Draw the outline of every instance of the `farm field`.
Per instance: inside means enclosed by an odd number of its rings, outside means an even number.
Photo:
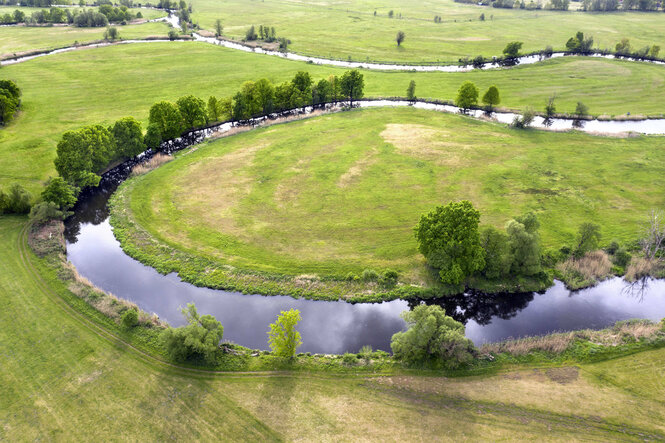
[[[532,210],[540,218],[543,246],[557,248],[574,243],[578,226],[589,219],[600,224],[605,243],[615,239],[624,244],[637,240],[648,211],[665,203],[659,190],[665,186],[661,172],[665,167],[664,141],[660,137],[606,138],[585,135],[513,130],[459,116],[412,109],[375,109],[349,111],[261,129],[213,141],[146,175],[128,182],[118,193],[120,213],[129,210],[129,217],[156,239],[182,251],[235,267],[290,275],[311,274],[343,278],[349,271],[359,275],[365,269],[397,269],[408,283],[427,284],[426,269],[412,232],[421,215],[444,201],[468,199],[481,211],[481,223],[501,228],[509,219]]]
[[[102,40],[106,29],[102,27],[92,28],[81,28],[69,26],[37,27],[14,26],[2,28],[2,38],[0,38],[0,58],[5,58],[31,51],[55,49],[67,46]],[[116,25],[122,39],[144,39],[150,37],[166,38],[169,28],[167,24],[160,22],[130,24],[122,26]]]
[[[579,30],[594,37],[595,47],[603,49],[612,47],[623,38],[629,38],[635,48],[656,44],[665,47],[661,13],[618,12],[609,14],[496,8],[456,3],[452,1],[421,1],[414,0],[377,2],[372,0],[346,1],[298,1],[280,0],[250,1],[232,0],[221,2],[214,0],[193,0],[194,9],[193,18],[203,28],[214,32],[216,19],[222,20],[225,36],[240,39],[251,25],[275,27],[277,35],[291,40],[290,50],[304,54],[346,60],[350,58],[357,61],[383,61],[456,63],[461,57],[500,56],[506,44],[512,41],[524,41],[523,52],[543,50],[548,45],[557,50],[565,49],[565,42]],[[399,47],[394,43],[397,31],[406,33],[406,41]],[[442,16],[442,23],[434,23],[434,15]],[[387,17],[390,10],[394,11],[395,18]],[[478,20],[481,14],[485,15],[485,21]]]
[[[101,335],[64,310],[25,263],[39,260],[21,247],[20,234],[26,218],[6,216],[0,219],[0,258],[4,266],[0,278],[1,310],[0,352],[3,356],[3,369],[0,373],[0,438],[27,440],[47,437],[54,440],[90,439],[101,440],[127,440],[140,434],[145,441],[184,437],[196,440],[360,440],[368,438],[407,440],[443,439],[448,440],[493,438],[557,440],[658,439],[665,438],[665,410],[660,400],[665,393],[662,364],[665,352],[661,349],[595,364],[541,368],[518,367],[492,376],[455,378],[410,376],[397,373],[387,377],[291,373],[205,374],[170,367],[141,356],[120,342]]]
[[[147,125],[149,107],[158,100],[175,100],[182,95],[193,94],[206,99],[209,95],[230,96],[247,80],[265,77],[276,83],[288,80],[299,70],[307,70],[314,79],[326,78],[331,74],[341,75],[344,70],[229,50],[202,43],[180,42],[143,43],[77,51],[45,57],[2,68],[4,78],[12,79],[23,87],[22,110],[15,121],[0,132],[0,156],[3,166],[0,176],[0,187],[16,181],[34,191],[54,172],[55,147],[63,132],[89,124],[111,124],[116,118],[132,115]],[[466,80],[474,81],[482,91],[494,83],[499,87],[504,108],[523,109],[528,105],[541,110],[550,96],[556,92],[558,112],[574,112],[576,101],[583,100],[594,115],[624,115],[628,112],[634,115],[661,115],[663,110],[660,104],[665,97],[665,69],[660,66],[641,63],[590,58],[564,58],[512,69],[461,73],[363,72],[366,86],[365,95],[369,97],[404,96],[409,80],[417,81],[416,93],[419,98],[454,100],[460,84]],[[621,75],[626,81],[616,82],[616,75]]]

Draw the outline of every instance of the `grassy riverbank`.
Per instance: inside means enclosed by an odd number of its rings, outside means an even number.
[[[481,223],[501,228],[512,217],[533,210],[539,217],[544,248],[573,244],[579,224],[590,221],[599,222],[606,243],[615,238],[624,244],[637,240],[650,208],[659,208],[663,201],[657,190],[665,186],[660,172],[665,166],[661,137],[609,138],[581,134],[515,130],[458,116],[411,109],[376,109],[351,111],[256,130],[205,144],[148,174],[128,181],[113,198],[112,222],[126,252],[163,272],[179,271],[185,279],[204,286],[232,288],[251,292],[300,294],[315,298],[359,297],[393,291],[376,284],[345,280],[348,273],[361,275],[365,269],[396,269],[407,286],[395,288],[402,297],[419,287],[438,287],[416,246],[412,230],[421,215],[437,205],[451,200],[468,199],[482,212]],[[611,169],[613,180],[603,179]],[[533,288],[522,282],[524,290]]]
[[[150,106],[160,99],[174,100],[189,93],[206,98],[210,95],[230,96],[247,80],[256,80],[263,76],[276,83],[291,79],[297,70],[306,70],[316,79],[344,72],[342,70],[225,49],[202,43],[184,43],[171,42],[141,44],[84,50],[50,56],[2,68],[2,77],[14,80],[23,89],[22,110],[13,123],[0,130],[0,186],[6,187],[13,182],[19,182],[34,192],[39,191],[44,180],[55,174],[53,163],[56,144],[63,132],[89,124],[110,124],[118,118],[132,114],[146,125]],[[582,58],[555,59],[540,64],[507,70],[460,73],[364,72],[367,96],[403,96],[410,79],[416,79],[418,97],[453,100],[461,83],[468,79],[476,82],[482,91],[494,83],[501,90],[502,106],[521,109],[527,106],[543,107],[551,93],[557,93],[557,108],[559,112],[574,112],[576,101],[583,100],[593,114],[622,115],[626,113],[650,115],[661,115],[663,110],[660,104],[665,98],[665,69],[661,66],[621,61]],[[615,81],[620,74],[623,81]]]
[[[275,27],[277,35],[293,40],[288,49],[301,53],[345,60],[368,61],[434,62],[455,63],[460,57],[500,56],[506,44],[512,41],[522,41],[526,52],[541,50],[549,45],[557,49],[563,49],[567,40],[578,31],[593,36],[595,45],[601,48],[611,48],[623,38],[629,38],[635,48],[656,44],[665,47],[665,41],[662,31],[662,12],[639,13],[631,12],[593,13],[494,8],[446,1],[389,0],[378,3],[368,0],[355,0],[343,3],[308,0],[298,2],[275,0],[253,2],[250,9],[243,0],[229,0],[222,4],[213,0],[193,0],[194,8],[193,19],[206,29],[214,31],[216,19],[220,19],[224,27],[224,34],[238,39],[243,38],[250,25]],[[398,47],[394,39],[398,31],[406,33],[406,40]],[[442,17],[442,23],[434,23],[434,15]],[[390,10],[394,11],[394,18],[387,17]],[[479,18],[482,13],[486,17],[483,22]]]
[[[13,27],[3,27],[0,36],[0,58],[10,57],[31,51],[56,49],[62,47],[102,40],[106,29],[102,27],[92,28],[82,28],[70,26],[33,27],[19,26]],[[121,39],[143,39],[151,37],[167,38],[169,28],[167,24],[159,22],[152,23],[130,24],[124,26],[116,25]]]
[[[19,241],[26,218],[0,217],[0,259],[3,264],[0,286],[3,308],[0,312],[0,353],[3,357],[3,369],[0,373],[0,438],[12,441],[48,436],[55,440],[91,439],[100,440],[129,439],[138,434],[149,440],[192,438],[204,440],[315,440],[319,441],[375,439],[536,439],[665,439],[665,409],[660,400],[664,394],[662,365],[665,349],[657,349],[599,363],[558,364],[540,368],[517,366],[494,375],[454,378],[397,374],[385,377],[318,373],[266,372],[247,374],[205,374],[166,366],[146,357],[64,308],[51,291],[57,283],[48,280],[45,288],[27,263],[40,263]]]

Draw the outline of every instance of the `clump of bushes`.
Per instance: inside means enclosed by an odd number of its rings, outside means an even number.
[[[0,126],[3,126],[10,122],[14,117],[20,106],[20,100],[21,92],[17,85],[10,80],[0,80]]]
[[[32,197],[30,193],[18,183],[11,185],[7,194],[0,188],[0,214],[7,214],[11,213],[16,214],[28,214],[31,209],[31,205]]]

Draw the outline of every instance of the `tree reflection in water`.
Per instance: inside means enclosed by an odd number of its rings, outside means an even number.
[[[424,300],[414,300],[409,302],[409,308],[412,309],[420,303],[424,303],[428,305],[439,305],[451,316],[465,325],[469,320],[473,320],[480,325],[485,325],[490,324],[493,318],[508,319],[515,317],[519,312],[526,308],[534,298],[535,293],[497,294],[492,295],[483,293],[472,292],[460,295]]]

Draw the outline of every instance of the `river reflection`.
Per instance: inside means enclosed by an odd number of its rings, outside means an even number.
[[[356,352],[364,345],[388,351],[391,335],[405,327],[399,314],[417,303],[399,300],[377,304],[355,304],[306,300],[283,296],[245,295],[233,292],[196,287],[182,281],[174,274],[164,276],[124,254],[114,236],[108,220],[107,199],[113,189],[106,189],[83,200],[75,209],[75,215],[66,221],[67,256],[81,274],[103,290],[134,302],[144,311],[155,313],[175,327],[184,323],[179,309],[193,301],[201,314],[213,314],[225,327],[225,339],[256,349],[267,349],[267,329],[281,311],[293,308],[301,310],[302,320],[298,327],[303,337],[302,352],[330,353]],[[665,316],[665,280],[646,280],[637,285],[629,285],[616,277],[588,290],[570,292],[559,282],[542,294],[535,293],[498,295],[468,294],[423,302],[440,305],[451,315],[466,325],[466,335],[477,344],[503,340],[508,338],[587,328],[599,329],[628,318],[647,318],[655,321]]]

